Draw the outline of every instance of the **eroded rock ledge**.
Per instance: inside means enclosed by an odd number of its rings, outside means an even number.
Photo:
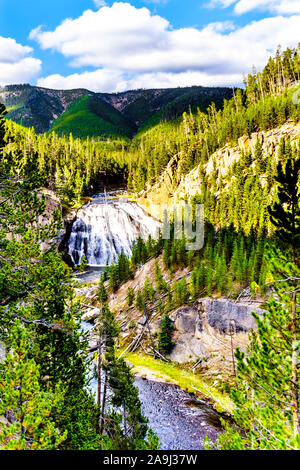
[[[181,307],[174,311],[170,316],[174,324],[174,330],[173,337],[175,346],[170,356],[171,360],[181,363],[196,361],[202,358],[204,362],[214,359],[223,362],[225,366],[230,368],[232,360],[232,353],[231,340],[234,348],[239,347],[244,351],[248,343],[248,335],[251,330],[256,328],[256,324],[252,314],[253,311],[261,315],[264,311],[257,306],[249,304],[236,303],[226,299],[217,299],[205,298],[199,300],[197,305]]]

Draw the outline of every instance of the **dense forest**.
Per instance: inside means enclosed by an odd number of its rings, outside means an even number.
[[[164,119],[139,131],[132,141],[127,138],[102,142],[94,142],[90,139],[80,139],[72,137],[59,137],[53,132],[40,135],[11,121],[6,121],[6,132],[4,154],[14,160],[14,171],[19,172],[30,157],[37,163],[39,173],[44,179],[44,184],[54,188],[61,196],[66,204],[80,200],[81,196],[88,196],[95,192],[99,186],[110,185],[115,182],[119,185],[127,185],[128,189],[135,192],[141,191],[147,183],[155,181],[175,154],[180,154],[180,174],[186,174],[197,165],[205,165],[211,154],[226,143],[235,143],[239,137],[261,130],[268,130],[284,124],[288,120],[299,121],[299,108],[291,98],[293,91],[288,88],[299,77],[299,49],[292,50],[288,49],[269,61],[267,65],[261,73],[249,74],[245,81],[245,89],[236,90],[232,99],[224,101],[223,108],[218,110],[213,102],[205,112],[199,109],[185,113],[174,120]],[[266,171],[271,172],[270,162],[263,158]],[[249,156],[245,155],[244,164],[249,164]]]
[[[279,127],[289,120],[298,123],[300,119],[300,107],[292,98],[295,88],[291,87],[300,75],[300,47],[277,53],[260,73],[255,71],[245,78],[245,89],[234,90],[233,96],[218,109],[213,102],[206,110],[193,109],[174,119],[163,119],[141,129],[132,140],[125,138],[98,142],[66,136],[59,137],[54,131],[40,135],[5,118],[5,107],[0,107],[0,293],[0,339],[8,353],[0,365],[0,435],[0,446],[4,449],[158,449],[158,439],[147,424],[129,366],[119,354],[121,329],[108,305],[109,295],[134,276],[136,270],[150,259],[155,258],[155,287],[147,277],[144,286],[136,292],[129,289],[127,293],[128,307],[134,305],[141,313],[154,304],[162,315],[157,347],[161,354],[168,354],[173,348],[170,312],[180,306],[190,304],[202,296],[224,296],[235,300],[244,288],[265,302],[263,317],[256,315],[257,331],[251,334],[248,353],[236,351],[237,381],[230,391],[235,407],[232,418],[236,426],[224,423],[225,431],[215,443],[206,441],[207,449],[300,449],[299,390],[299,282],[300,218],[299,195],[300,145],[283,138],[277,150],[269,154],[264,153],[262,143],[258,138],[254,151],[244,151],[224,176],[215,168],[208,174],[206,165],[212,153],[226,144],[234,144],[242,136]],[[192,202],[205,204],[205,246],[199,250],[186,252],[186,240],[138,239],[133,247],[131,260],[121,253],[116,264],[106,269],[97,289],[97,299],[101,307],[98,325],[98,393],[96,400],[89,388],[93,369],[86,336],[80,327],[81,305],[75,295],[72,269],[63,262],[62,255],[53,248],[42,251],[41,244],[55,237],[62,225],[61,216],[57,211],[45,226],[38,223],[47,206],[39,191],[43,187],[51,188],[58,194],[65,210],[80,206],[85,198],[105,186],[127,187],[129,191],[138,193],[157,180],[174,155],[179,155],[178,176],[185,175],[198,165],[201,187]],[[191,275],[167,285],[158,262],[159,257],[170,277],[179,269],[188,268]]]

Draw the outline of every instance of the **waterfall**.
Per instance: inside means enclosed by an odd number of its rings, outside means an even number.
[[[130,202],[126,199],[112,199],[112,192],[107,195],[101,194],[94,197],[92,201],[78,210],[76,219],[73,224],[71,233],[68,244],[68,251],[74,265],[79,265],[84,255],[87,260],[87,264],[92,267],[110,265],[114,263],[122,251],[129,258],[132,253],[132,247],[133,243],[139,236],[146,240],[150,234],[153,238],[157,235],[158,229],[160,224],[148,215],[135,202]]]

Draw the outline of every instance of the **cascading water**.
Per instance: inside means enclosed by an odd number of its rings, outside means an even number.
[[[92,201],[78,210],[76,219],[72,227],[72,231],[68,243],[68,252],[74,264],[79,265],[85,255],[88,266],[96,267],[114,264],[119,255],[122,251],[127,257],[131,256],[133,243],[139,236],[146,240],[150,235],[155,238],[160,224],[144,212],[136,203],[130,202],[126,199],[112,199],[113,193],[95,195]]]

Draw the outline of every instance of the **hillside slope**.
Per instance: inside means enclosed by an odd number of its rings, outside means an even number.
[[[37,133],[42,133],[49,130],[52,122],[59,116],[75,101],[88,92],[82,89],[65,91],[53,90],[27,85],[10,85],[0,89],[0,101],[6,106],[8,113],[7,118],[12,120],[26,127],[34,127]]]
[[[292,144],[300,138],[300,123],[296,123],[289,121],[282,126],[271,130],[252,133],[251,137],[245,136],[239,138],[237,145],[233,146],[227,144],[223,147],[212,154],[204,167],[204,175],[202,166],[198,165],[187,174],[183,176],[180,170],[181,160],[182,154],[180,153],[174,156],[170,161],[164,171],[153,185],[149,185],[140,195],[139,202],[150,214],[161,219],[163,207],[168,206],[170,210],[177,204],[183,201],[190,201],[196,196],[201,194],[201,189],[205,174],[208,178],[214,171],[217,175],[217,187],[214,195],[218,196],[225,177],[227,183],[227,188],[230,183],[230,170],[235,163],[239,161],[244,153],[251,152],[254,158],[256,144],[258,140],[261,144],[264,154],[273,156],[274,163],[279,150],[280,142],[282,138],[289,139]],[[262,173],[260,179],[264,178]]]
[[[52,123],[50,130],[55,132],[59,135],[69,135],[71,132],[73,136],[82,138],[103,136],[108,137],[131,137],[136,131],[136,126],[117,110],[107,103],[101,100],[96,96],[90,96],[87,94],[73,103],[67,110]]]

